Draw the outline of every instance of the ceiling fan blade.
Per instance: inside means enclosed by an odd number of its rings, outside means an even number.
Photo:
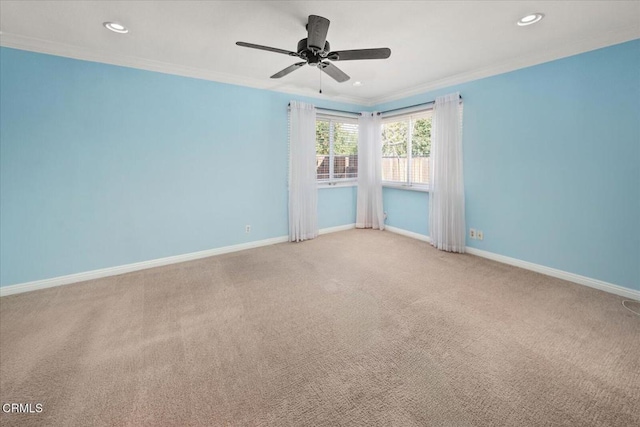
[[[281,49],[265,46],[249,43],[237,41],[236,45],[244,47],[262,50],[278,53],[285,54],[291,56],[299,56],[297,53]]]
[[[335,80],[341,83],[346,81],[350,79],[350,77],[336,66],[328,62],[323,62],[318,64],[318,66],[321,70],[327,74]]]
[[[287,75],[297,69],[306,64],[306,62],[300,62],[290,66],[271,76],[274,79],[283,77],[283,76]]]
[[[324,17],[313,15],[309,15],[307,27],[308,32],[307,45],[308,49],[319,51],[323,52],[327,36],[330,21]]]
[[[388,48],[376,48],[372,49],[362,49],[354,50],[336,51],[328,53],[327,59],[334,61],[355,60],[378,59],[384,59],[389,58],[391,54],[391,50]]]

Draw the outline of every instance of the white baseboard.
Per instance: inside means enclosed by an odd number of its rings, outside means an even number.
[[[409,237],[429,243],[431,242],[430,237],[426,235],[414,232],[391,226],[385,225],[385,230],[398,234]]]
[[[590,287],[621,296],[632,299],[640,300],[640,291],[638,291],[610,283],[596,279],[545,266],[501,255],[471,247],[466,247],[467,253],[525,269]]]
[[[273,238],[223,247],[180,255],[112,267],[13,285],[0,287],[0,297],[37,290],[107,277],[150,268],[162,266],[260,247],[287,242],[287,236]],[[640,300],[640,291],[634,290],[599,280],[501,255],[471,247],[466,247],[467,253],[565,280],[587,286],[635,300]],[[430,242],[429,236],[390,226],[385,226],[385,230],[426,242]],[[318,231],[320,235],[347,230],[355,228],[355,223],[340,226],[325,228]]]
[[[185,254],[106,268],[40,280],[2,287],[0,287],[0,297],[26,292],[69,284],[117,275],[150,268],[162,266],[209,257],[254,248],[286,242],[289,240],[287,236],[273,238],[228,246]]]
[[[525,261],[466,246],[465,251],[469,254],[474,255],[539,273],[597,289],[631,299],[640,300],[640,291],[638,291],[610,283],[557,269]],[[391,232],[410,237],[427,242],[431,242],[429,236],[386,225],[385,229]]]
[[[288,236],[282,236],[273,238],[234,245],[174,256],[95,270],[18,284],[0,287],[0,297],[47,288],[59,286],[117,275],[150,268],[162,266],[199,259],[224,254],[281,243],[288,242]],[[346,230],[355,228],[355,224],[348,224],[346,225],[320,229],[319,234],[324,234]]]
[[[338,226],[337,226],[321,229],[319,231],[319,235],[321,235],[335,232],[344,231],[355,228],[355,223],[350,224]]]

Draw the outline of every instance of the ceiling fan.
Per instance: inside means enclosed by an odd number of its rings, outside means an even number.
[[[305,61],[296,63],[271,76],[274,79],[283,77],[306,64],[317,67],[321,70],[340,83],[349,80],[349,76],[329,61],[361,60],[370,59],[388,59],[392,51],[388,48],[381,48],[335,51],[330,51],[330,44],[326,39],[330,21],[323,17],[310,14],[307,25],[308,37],[299,41],[296,52],[244,42],[235,42],[240,46],[283,54],[303,59]]]

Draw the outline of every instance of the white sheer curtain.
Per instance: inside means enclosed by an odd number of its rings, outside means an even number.
[[[315,133],[316,119],[316,111],[313,105],[291,100],[290,105],[290,130],[289,189],[289,241],[296,242],[314,238],[318,236],[317,213],[316,153],[316,137]]]
[[[358,120],[358,182],[356,228],[370,228],[384,230],[384,220],[382,196],[381,169],[382,144],[381,135],[381,118],[377,113],[363,112]]]
[[[431,156],[429,215],[429,229],[432,246],[445,251],[464,253],[466,232],[465,217],[465,207],[463,173],[462,132],[461,109],[459,103],[459,93],[455,93],[436,98],[434,105]]]

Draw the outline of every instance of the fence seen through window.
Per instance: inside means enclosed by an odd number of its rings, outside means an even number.
[[[410,185],[427,185],[429,181],[432,119],[431,110],[390,118],[383,122],[382,131],[383,148],[382,153],[382,180]]]
[[[358,158],[358,127],[357,120],[352,120],[340,117],[339,118],[318,116],[316,123],[316,167],[318,180],[332,182],[342,180],[353,180],[357,178]]]

